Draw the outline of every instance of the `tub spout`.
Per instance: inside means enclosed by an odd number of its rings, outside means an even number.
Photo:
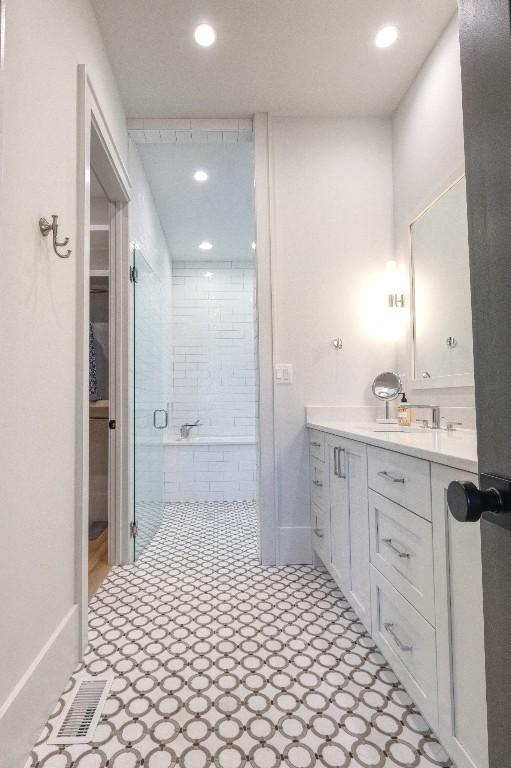
[[[185,424],[181,425],[180,430],[180,434],[182,438],[187,438],[190,436],[190,432],[193,427],[201,426],[201,424],[200,419],[197,419],[195,423],[191,424]]]

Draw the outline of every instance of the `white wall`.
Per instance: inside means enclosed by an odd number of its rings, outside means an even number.
[[[3,290],[0,308],[0,343],[2,354],[0,441],[0,507],[2,511],[2,555],[0,559],[1,626],[0,639],[0,765],[4,768],[21,765],[22,756],[29,748],[50,707],[59,694],[79,654],[79,637],[75,601],[75,532],[76,368],[76,225],[77,117],[77,64],[85,63],[121,155],[126,162],[127,144],[124,113],[89,0],[15,0],[6,4],[6,40],[3,103],[3,144],[0,210]],[[38,218],[58,213],[61,235],[71,237],[72,258],[60,261],[39,234]],[[16,704],[28,705],[16,722]]]
[[[404,273],[408,274],[409,262],[409,224],[424,208],[433,199],[464,171],[464,147],[458,29],[457,17],[454,17],[433,49],[392,118],[395,240],[397,258]],[[413,391],[413,401],[459,406],[472,406],[474,401],[473,388]],[[399,344],[398,362],[400,371],[406,373],[410,382],[411,336],[409,329]],[[407,302],[409,308],[410,303],[408,294]]]
[[[132,187],[130,213],[130,240],[135,241],[154,271],[163,279],[171,279],[171,259],[167,242],[156,207],[156,206],[136,144],[129,140],[129,170]]]
[[[309,517],[308,450],[304,424],[305,405],[375,405],[369,386],[377,372],[395,366],[395,342],[386,333],[385,298],[382,289],[384,266],[393,253],[391,127],[388,119],[274,118],[271,125],[272,188],[272,270],[274,294],[274,349],[276,362],[293,364],[294,384],[275,386],[275,424],[278,485],[278,505],[280,561],[311,561]],[[345,348],[338,353],[330,343],[335,336],[342,336]]]

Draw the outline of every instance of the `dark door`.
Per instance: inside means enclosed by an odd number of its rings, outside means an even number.
[[[480,487],[501,486],[504,492],[511,477],[511,63],[510,0],[459,0],[461,56],[469,234]],[[484,512],[481,523],[490,768],[505,768],[511,765],[511,529],[511,512],[495,514]]]

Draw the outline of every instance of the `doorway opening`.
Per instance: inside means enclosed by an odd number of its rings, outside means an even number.
[[[111,504],[116,500],[109,498],[110,483],[109,474],[112,467],[110,452],[109,427],[113,426],[110,421],[109,399],[110,385],[110,353],[116,350],[110,350],[110,251],[112,206],[92,167],[90,190],[90,269],[89,346],[89,507],[88,530],[88,598],[92,598],[110,570],[109,553],[109,521]]]
[[[134,348],[134,557],[139,558],[163,522],[175,530],[170,518],[228,507],[234,517],[257,503],[258,471],[258,342],[256,304],[256,243],[253,135],[220,137],[213,143],[200,130],[187,141],[132,145],[134,186],[147,184],[155,210],[145,221],[135,213],[132,217],[136,231],[132,231],[134,276],[133,328]]]
[[[128,350],[129,254],[127,232],[127,210],[130,197],[129,177],[85,68],[81,64],[78,68],[78,217],[77,240],[78,282],[77,308],[78,360],[77,380],[79,384],[77,401],[78,447],[76,462],[76,602],[79,608],[82,649],[88,644],[88,602],[103,581],[111,566],[129,559],[129,532],[126,517],[120,513],[129,503],[129,480],[128,443],[129,404],[123,394],[127,387],[129,364]]]

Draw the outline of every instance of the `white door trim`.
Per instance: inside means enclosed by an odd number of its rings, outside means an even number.
[[[122,395],[125,384],[126,369],[122,359],[128,331],[124,324],[122,301],[125,293],[122,272],[128,256],[126,208],[130,198],[131,185],[127,171],[114,140],[85,66],[78,65],[77,194],[77,321],[76,326],[77,366],[76,375],[77,387],[76,410],[77,437],[76,452],[75,537],[75,601],[79,609],[80,645],[83,652],[87,643],[88,567],[89,445],[88,373],[89,363],[89,284],[90,262],[89,244],[90,206],[91,140],[95,142],[92,151],[98,152],[101,157],[108,197],[115,202],[113,231],[111,240],[114,250],[110,256],[112,303],[115,308],[113,338],[115,344],[114,381],[113,400],[121,405],[117,412],[111,409],[111,417],[116,419],[117,428],[109,439],[114,458],[109,484],[110,500],[115,498],[115,504],[109,508],[109,522],[113,527],[109,556],[114,564],[122,558],[123,531],[119,519],[124,497],[123,490],[127,488],[129,468],[126,459],[126,443],[128,439],[126,412]]]
[[[278,562],[277,541],[277,481],[275,456],[274,402],[273,310],[273,289],[271,255],[270,190],[271,177],[270,168],[270,126],[268,114],[261,113],[254,115],[255,166],[255,199],[257,255],[256,264],[258,341],[259,411],[258,427],[259,431],[258,493],[260,550],[261,564],[266,565],[274,565]]]
[[[257,113],[250,119],[221,121],[223,129],[245,133],[253,125],[255,155],[255,208],[257,249],[256,268],[258,339],[257,343],[259,399],[258,426],[258,490],[257,494],[259,518],[260,556],[262,565],[273,565],[278,562],[277,489],[274,414],[274,344],[273,289],[271,255],[271,222],[270,217],[271,165],[270,136],[271,122],[267,113]],[[161,143],[160,129],[163,124],[162,119],[158,120],[158,131],[155,123],[144,119],[127,121],[130,135],[135,141],[137,133],[144,133],[144,141]],[[205,129],[206,121],[191,119],[189,130]],[[176,127],[171,119],[164,122],[169,131]],[[129,549],[123,549],[123,561],[128,561]],[[125,510],[129,511],[135,504],[126,502]],[[123,306],[127,306],[132,299],[128,296]],[[128,443],[128,455],[133,446]],[[206,123],[210,129],[212,124],[209,119]],[[130,464],[134,460],[131,453]],[[130,387],[131,398],[133,393]]]

